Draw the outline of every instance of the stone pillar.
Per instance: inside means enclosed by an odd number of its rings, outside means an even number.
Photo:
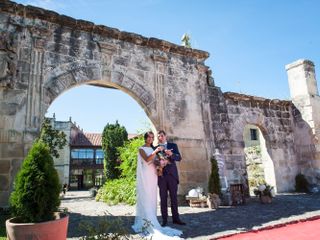
[[[4,207],[8,206],[8,201],[9,197],[12,187],[13,182],[13,178],[16,173],[18,168],[19,168],[22,161],[23,151],[23,144],[21,144],[22,138],[22,134],[12,129],[7,130],[3,129],[0,129],[0,207]]]
[[[301,160],[306,160],[311,161],[311,165],[314,171],[313,173],[313,177],[320,176],[320,113],[319,115],[320,107],[320,98],[318,90],[317,85],[315,74],[315,67],[312,61],[302,59],[285,66],[287,71],[290,90],[292,101],[301,114],[302,119],[309,125],[310,129],[311,136],[312,142],[312,148],[308,147],[307,149],[314,149],[314,154],[300,154],[299,158],[304,158],[304,156],[308,156],[309,159],[298,159]]]

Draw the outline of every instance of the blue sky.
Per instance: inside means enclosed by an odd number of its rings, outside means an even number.
[[[49,0],[19,0],[18,3],[33,5],[53,10],[58,13],[104,25],[128,32],[133,32],[148,37],[157,37],[180,45],[181,36],[185,33],[190,33],[192,47],[210,52],[210,56],[206,63],[212,70],[216,85],[220,87],[225,92],[230,91],[269,98],[290,99],[285,65],[301,58],[308,59],[314,62],[316,66],[316,75],[320,77],[320,1],[316,0],[218,0],[193,0],[186,1],[178,0]],[[107,122],[113,123],[117,119],[131,133],[144,127],[147,117],[142,109],[131,97],[120,91],[89,87],[79,87],[68,91],[55,100],[47,112],[50,117],[54,111],[58,120],[66,120],[71,116],[86,132],[101,132]]]

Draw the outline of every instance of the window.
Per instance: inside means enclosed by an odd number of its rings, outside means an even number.
[[[96,164],[103,164],[104,154],[103,150],[101,149],[97,149],[96,152],[95,158]]]
[[[97,169],[95,173],[95,186],[101,186],[103,185],[104,177],[103,170],[101,169]]]
[[[92,149],[72,149],[71,154],[71,158],[74,159],[93,159],[94,154],[94,150]]]
[[[250,132],[251,140],[258,140],[258,138],[257,129],[250,129]]]

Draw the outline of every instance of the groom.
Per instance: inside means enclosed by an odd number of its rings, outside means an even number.
[[[187,223],[182,222],[179,217],[178,209],[177,194],[179,179],[177,168],[175,161],[181,161],[181,156],[179,152],[178,146],[174,143],[167,142],[165,130],[161,130],[158,132],[158,136],[159,146],[163,146],[164,151],[170,162],[169,164],[164,167],[163,171],[163,175],[158,177],[158,184],[160,192],[161,208],[162,220],[163,218],[162,225],[163,227],[167,225],[168,211],[167,205],[168,191],[170,195],[171,205],[172,219],[174,224],[185,225]]]

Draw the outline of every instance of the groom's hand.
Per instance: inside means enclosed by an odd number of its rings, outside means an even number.
[[[167,149],[166,151],[165,149],[165,154],[170,157],[174,154],[173,153],[172,150],[174,149]]]

